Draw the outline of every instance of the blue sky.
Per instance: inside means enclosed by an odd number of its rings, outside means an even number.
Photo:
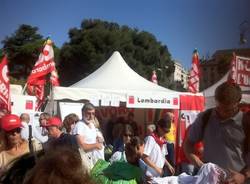
[[[45,36],[50,35],[57,46],[61,46],[64,42],[68,41],[68,29],[75,27],[79,28],[83,19],[96,18],[117,23],[121,25],[125,25],[152,33],[158,41],[167,46],[173,58],[179,60],[186,68],[190,68],[191,62],[192,51],[197,48],[201,56],[212,55],[216,50],[221,49],[239,48],[246,47],[250,48],[250,28],[247,35],[249,42],[243,46],[239,46],[239,26],[244,20],[248,20],[250,26],[250,0],[146,0],[45,0],[41,1],[31,0],[0,0],[0,21],[1,25],[0,30],[0,40],[2,41],[6,36],[10,36],[17,29],[20,24],[27,24],[39,27],[39,33]]]

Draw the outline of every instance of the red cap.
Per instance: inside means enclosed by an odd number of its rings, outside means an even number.
[[[4,131],[9,131],[17,128],[21,128],[22,126],[21,121],[19,117],[19,116],[12,114],[8,114],[4,116],[3,116],[1,120],[1,126]]]
[[[54,117],[49,118],[48,123],[47,121],[46,127],[53,126],[59,126],[59,128],[62,124],[62,122],[60,118],[54,116]]]

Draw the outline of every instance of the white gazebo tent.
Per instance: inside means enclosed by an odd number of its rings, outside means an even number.
[[[151,82],[145,79],[139,75],[129,67],[122,57],[118,51],[115,51],[111,57],[99,68],[94,72],[85,78],[76,83],[69,87],[54,87],[53,99],[56,100],[71,99],[69,100],[78,101],[84,99],[89,100],[95,104],[99,104],[99,99],[101,102],[101,106],[119,106],[120,102],[131,102],[129,98],[134,97],[134,102],[138,102],[138,98],[140,100],[140,104],[130,105],[127,103],[127,107],[150,108],[173,108],[178,109],[179,105],[179,93],[165,88]],[[172,100],[172,99],[175,99],[174,105]],[[178,103],[175,102],[178,97]]]
[[[216,104],[214,96],[215,91],[218,86],[227,81],[229,73],[226,73],[221,79],[211,86],[210,87],[206,89],[202,92],[205,98],[205,108],[208,109],[214,107],[215,107]],[[242,102],[249,103],[250,101],[250,93],[249,89],[246,88],[241,86],[242,92],[243,90],[242,98]]]

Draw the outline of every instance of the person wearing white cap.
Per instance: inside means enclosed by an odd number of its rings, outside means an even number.
[[[103,138],[98,136],[98,132],[93,122],[94,122],[95,118],[95,109],[94,105],[90,103],[87,103],[83,106],[82,111],[83,118],[82,120],[77,122],[74,128],[73,133],[76,137],[79,145],[90,159],[92,160],[93,166],[97,161],[99,159],[103,159],[104,161],[104,146],[103,144],[104,140]]]

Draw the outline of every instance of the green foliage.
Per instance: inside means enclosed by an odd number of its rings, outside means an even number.
[[[59,71],[60,81],[62,81],[62,85],[68,86],[76,82],[90,74],[103,64],[111,55],[116,50],[120,52],[129,66],[142,76],[150,80],[152,74],[152,70],[159,68],[162,69],[160,84],[166,86],[168,85],[167,79],[173,71],[173,62],[171,61],[171,57],[166,46],[160,44],[152,34],[144,31],[139,32],[137,29],[132,29],[127,26],[121,26],[115,23],[91,19],[82,21],[80,29],[76,28],[69,29],[69,42],[63,45],[59,57],[60,62],[59,65]]]
[[[22,79],[19,80],[15,78],[11,77],[10,78],[10,84],[14,84],[21,85],[23,88],[25,86],[26,80]]]
[[[0,59],[4,58],[3,57],[3,49],[0,49]]]
[[[20,26],[15,32],[15,33],[10,36],[6,37],[2,42],[4,46],[3,47],[4,50],[8,57],[9,64],[8,64],[11,76],[17,79],[26,79],[35,63],[38,57],[40,51],[43,44],[44,40],[41,35],[37,33],[38,29],[38,28],[30,26],[31,25],[20,25]]]

